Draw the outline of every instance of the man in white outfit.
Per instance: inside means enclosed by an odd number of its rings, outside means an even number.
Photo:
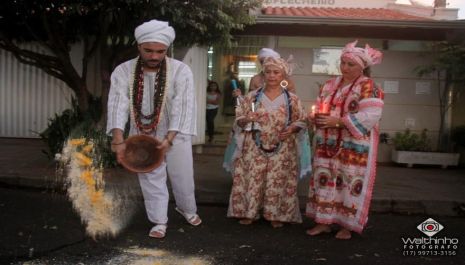
[[[112,135],[112,149],[116,154],[118,162],[122,161],[125,148],[123,133],[126,123],[130,122],[130,135],[139,134],[150,135],[159,139],[161,143],[157,148],[166,152],[165,159],[161,166],[148,173],[138,173],[139,180],[142,191],[149,220],[155,224],[149,232],[150,237],[161,238],[165,237],[168,219],[167,215],[168,209],[169,195],[167,185],[167,174],[169,177],[176,203],[176,210],[185,217],[186,221],[195,226],[202,222],[197,213],[194,191],[193,164],[191,139],[196,133],[196,116],[195,93],[192,72],[188,66],[179,61],[166,56],[167,50],[175,38],[175,30],[165,21],[151,20],[135,28],[135,37],[138,44],[139,56],[123,63],[116,67],[111,76],[111,86],[109,94],[108,107],[107,132]]]

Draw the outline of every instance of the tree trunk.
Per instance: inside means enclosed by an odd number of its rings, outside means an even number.
[[[110,87],[110,79],[111,73],[107,70],[102,67],[101,71],[102,73],[101,98],[101,102],[102,114],[98,122],[98,127],[101,128],[105,128],[107,119],[107,111],[108,95]]]
[[[87,85],[85,84],[81,84],[78,91],[79,91],[76,96],[77,96],[78,102],[79,111],[83,114],[87,114],[89,110],[89,104],[90,94],[87,88]]]
[[[111,79],[111,74],[112,68],[110,53],[107,49],[104,48],[100,50],[100,65],[101,81],[102,79],[101,86],[101,101],[102,115],[98,121],[98,125],[100,128],[104,128],[106,124],[107,118],[107,111],[108,95],[110,87]]]
[[[111,83],[111,74],[115,67],[121,63],[137,56],[137,49],[134,47],[125,47],[122,49],[111,49],[105,48],[101,49],[100,56],[101,54],[101,63],[100,68],[102,79],[101,98],[102,116],[97,124],[102,127],[105,127],[106,122],[107,118],[107,114],[108,94],[110,89]]]
[[[452,77],[449,71],[446,71],[444,81],[444,90],[442,91],[442,95],[440,95],[440,124],[438,138],[438,151],[442,152],[446,152],[450,151],[450,131],[449,116],[451,99],[452,81],[451,83]],[[438,79],[439,85],[440,87],[440,79]]]

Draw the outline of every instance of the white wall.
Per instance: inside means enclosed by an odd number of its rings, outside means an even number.
[[[208,57],[207,56],[207,49],[200,47],[191,47],[188,51],[184,57],[183,62],[190,66],[193,73],[194,79],[194,83],[196,92],[197,114],[197,136],[193,138],[193,145],[201,144],[205,143],[206,105],[206,97]]]

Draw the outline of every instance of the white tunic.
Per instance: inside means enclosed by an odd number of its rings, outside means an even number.
[[[168,131],[176,131],[181,134],[188,136],[192,136],[196,135],[196,117],[195,90],[193,84],[193,76],[189,67],[185,64],[177,60],[166,57],[167,63],[167,75],[166,102],[163,110],[161,119],[157,127],[156,134],[157,138],[162,138],[166,135]],[[108,105],[107,133],[110,134],[112,129],[117,128],[124,131],[130,112],[130,102],[129,89],[132,88],[132,82],[134,78],[134,71],[137,58],[125,62],[116,67],[111,76],[111,86],[109,94]],[[148,114],[153,112],[153,96],[155,92],[153,88],[156,81],[156,73],[144,73],[144,92],[142,106],[142,113]],[[131,118],[130,135],[138,133],[135,123]]]

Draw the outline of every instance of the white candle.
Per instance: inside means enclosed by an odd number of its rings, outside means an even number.
[[[315,112],[316,107],[317,106],[313,105],[311,107],[311,113],[314,114]]]
[[[252,112],[255,112],[255,105],[253,101],[251,104],[251,108]]]

